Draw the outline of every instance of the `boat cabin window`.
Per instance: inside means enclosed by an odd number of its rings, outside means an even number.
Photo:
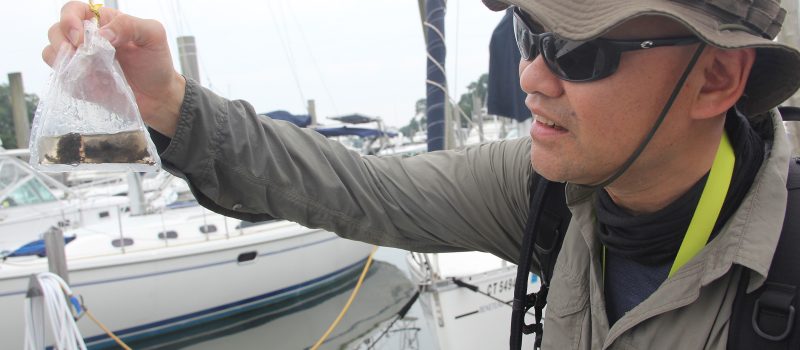
[[[27,174],[14,164],[5,160],[0,163],[0,193],[4,192],[4,191],[12,186],[18,181],[26,176]]]
[[[55,197],[39,179],[35,178],[31,178],[23,184],[4,196],[0,202],[0,207],[4,208],[43,203],[56,201]]]

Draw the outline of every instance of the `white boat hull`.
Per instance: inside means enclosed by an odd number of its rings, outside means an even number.
[[[340,312],[351,294],[360,271],[356,271],[352,278],[337,286],[326,288],[320,293],[308,297],[294,303],[288,303],[282,309],[274,308],[265,312],[258,311],[248,318],[237,317],[235,321],[223,320],[209,324],[209,334],[196,334],[192,336],[212,338],[199,343],[187,346],[192,341],[186,337],[179,337],[171,343],[158,343],[168,349],[173,343],[175,348],[185,348],[195,350],[241,349],[309,349],[327,329]],[[348,312],[319,349],[367,349],[371,345],[370,336],[381,332],[414,293],[416,289],[406,275],[395,266],[379,261],[374,262]],[[262,325],[246,329],[236,329],[245,324],[259,323],[258,319],[267,320]],[[386,349],[390,339],[385,336],[375,349]],[[231,329],[237,330],[234,339],[223,336],[232,333]],[[392,342],[398,334],[392,334]]]
[[[83,296],[86,305],[98,319],[124,339],[133,340],[178,330],[248,309],[282,301],[326,285],[361,267],[370,250],[368,245],[342,239],[329,232],[307,228],[288,222],[278,222],[286,227],[275,227],[265,232],[231,236],[193,244],[179,245],[69,261],[69,280],[74,292]],[[22,349],[24,329],[23,305],[30,275],[47,270],[46,259],[19,259],[0,264],[0,308],[6,312],[0,323],[0,338],[9,349]],[[109,345],[112,341],[86,317],[77,322],[88,345]],[[237,262],[241,254],[255,252],[256,258],[245,262]]]
[[[428,325],[432,330],[439,349],[500,349],[508,347],[511,321],[511,306],[516,278],[516,266],[484,253],[469,252],[465,253],[427,254],[432,265],[438,276],[431,280],[425,266],[409,256],[407,262],[414,282],[423,286],[420,298]],[[488,296],[457,285],[452,281],[453,277],[477,287],[480,291],[505,302],[503,303]],[[534,274],[529,276],[528,283],[528,292],[538,291],[539,281]],[[523,349],[533,348],[533,336],[525,336],[523,340]],[[529,314],[527,322],[531,322],[533,318]]]
[[[127,208],[128,199],[124,197],[96,197],[98,198],[63,200],[16,208],[6,208],[0,211],[0,251],[7,250],[12,250],[20,245],[39,238],[51,227],[58,227],[62,229],[70,229],[99,224],[105,222],[114,222],[118,220],[120,208]]]

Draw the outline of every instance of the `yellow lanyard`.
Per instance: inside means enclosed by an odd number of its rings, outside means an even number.
[[[668,276],[671,277],[706,245],[718,218],[731,182],[735,160],[734,152],[727,135],[723,132],[722,138],[706,183],[700,199]],[[606,260],[606,249],[603,245],[602,259],[603,269],[603,280],[605,280]]]

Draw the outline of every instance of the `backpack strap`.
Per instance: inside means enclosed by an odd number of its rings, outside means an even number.
[[[541,345],[543,329],[542,316],[556,259],[558,255],[571,218],[571,213],[566,205],[565,188],[565,183],[552,182],[534,173],[533,178],[534,185],[531,189],[529,214],[524,233],[517,272],[512,310],[510,345],[511,350],[521,349],[523,333],[527,334],[536,333],[534,349],[538,349]],[[537,257],[540,265],[541,286],[539,292],[527,294],[528,277],[534,253]],[[525,324],[524,317],[532,306],[534,310],[535,323],[530,325]]]
[[[749,274],[745,271],[740,281],[734,302],[728,339],[728,349],[757,349],[761,350],[782,349],[800,349],[800,322],[797,318],[800,311],[800,253],[800,157],[791,161],[787,183],[788,195],[786,212],[780,237],[766,281],[760,288],[749,294],[745,293],[749,280]]]

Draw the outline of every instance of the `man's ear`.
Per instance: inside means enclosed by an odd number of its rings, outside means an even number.
[[[702,85],[696,96],[692,107],[691,116],[696,119],[702,119],[714,117],[724,113],[734,105],[742,95],[755,59],[755,48],[729,50],[717,48],[709,48],[709,59],[704,67]]]

